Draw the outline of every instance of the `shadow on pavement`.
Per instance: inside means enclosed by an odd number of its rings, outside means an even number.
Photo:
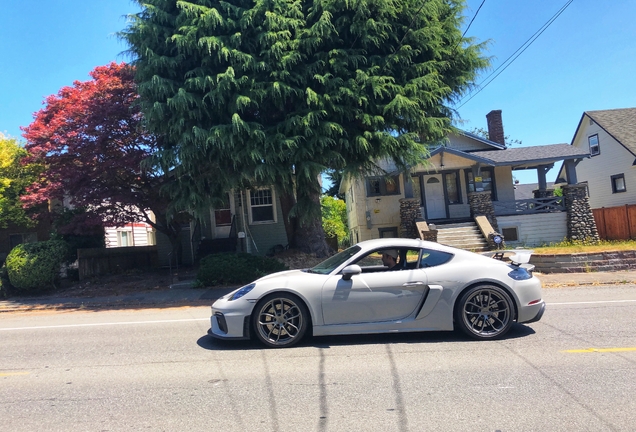
[[[359,345],[390,344],[403,343],[401,344],[446,343],[486,343],[490,341],[476,341],[458,331],[437,332],[424,332],[360,335],[307,337],[297,345],[289,349],[305,347],[328,348],[336,346]],[[224,340],[205,335],[198,339],[197,343],[201,348],[212,351],[260,350],[269,349],[255,340]],[[521,324],[515,324],[502,340],[503,341],[527,337],[536,333],[531,327]]]

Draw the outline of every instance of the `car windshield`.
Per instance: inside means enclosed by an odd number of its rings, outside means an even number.
[[[328,274],[345,262],[361,250],[360,246],[353,246],[327,259],[309,270],[311,271],[309,272],[323,274]]]

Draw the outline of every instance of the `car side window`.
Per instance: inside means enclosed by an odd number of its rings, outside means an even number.
[[[436,266],[444,264],[450,260],[454,255],[446,252],[426,249],[422,249],[422,254],[420,260],[420,268],[424,268]]]

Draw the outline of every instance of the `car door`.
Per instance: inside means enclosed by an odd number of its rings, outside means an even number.
[[[422,300],[427,289],[426,273],[422,270],[405,268],[401,270],[383,271],[377,268],[370,269],[367,273],[363,266],[363,273],[354,276],[348,280],[343,279],[342,275],[333,275],[323,284],[322,297],[322,305],[324,324],[329,325],[396,321],[407,317],[414,312]]]

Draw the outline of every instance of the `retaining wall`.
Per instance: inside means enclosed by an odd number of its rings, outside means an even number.
[[[636,251],[633,250],[629,251],[615,251],[591,253],[559,254],[533,254],[529,262],[535,266],[535,271],[542,273],[566,273],[606,271],[636,270]]]

